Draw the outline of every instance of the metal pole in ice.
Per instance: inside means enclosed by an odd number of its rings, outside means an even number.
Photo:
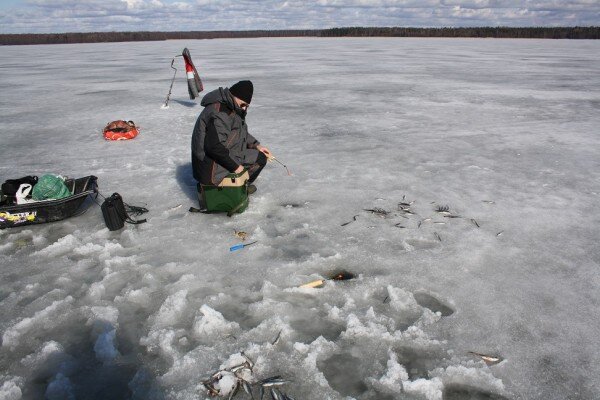
[[[177,70],[178,69],[173,66],[174,64],[175,58],[183,56],[179,55],[173,58],[171,62],[171,68],[175,70],[170,86],[170,87],[165,103],[162,107],[163,108],[168,108],[168,102],[169,102],[174,82],[176,76]]]

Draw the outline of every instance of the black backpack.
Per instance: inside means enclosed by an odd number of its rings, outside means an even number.
[[[132,224],[140,224],[146,222],[146,219],[140,220],[134,220],[129,216],[122,198],[120,194],[114,192],[110,197],[106,198],[104,202],[102,203],[101,208],[105,223],[107,227],[110,231],[115,231],[123,228],[125,222]],[[141,207],[126,206],[130,209],[134,208],[134,213],[138,215],[148,210]]]

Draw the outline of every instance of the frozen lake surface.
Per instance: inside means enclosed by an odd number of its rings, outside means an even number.
[[[279,374],[291,380],[283,389],[296,399],[545,399],[600,399],[600,246],[600,41],[445,39],[302,39],[292,38],[0,47],[0,179],[55,172],[74,177],[96,174],[102,194],[121,193],[129,204],[148,204],[148,223],[109,233],[97,206],[66,222],[0,231],[0,399],[207,399],[200,383],[240,350],[254,360],[257,379]],[[195,188],[190,169],[190,134],[201,107],[188,99],[181,58],[170,109],[161,109],[172,77],[169,60],[188,46],[208,91],[247,78],[256,84],[248,119],[250,131],[291,168],[291,178],[277,163],[265,167],[247,212],[237,216],[190,214]],[[142,129],[139,137],[130,142],[104,142],[100,129],[112,119],[134,120]],[[357,274],[357,280],[327,283],[321,290],[296,288],[341,268]],[[233,230],[245,230],[256,244],[233,254],[227,249],[238,242]],[[504,360],[491,366],[469,352],[499,356]],[[448,218],[434,209],[446,205],[457,218]],[[410,214],[398,209],[398,202],[412,203]],[[364,210],[375,208],[391,211],[384,217]]]

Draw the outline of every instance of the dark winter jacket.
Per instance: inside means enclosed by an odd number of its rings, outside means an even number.
[[[203,184],[217,185],[230,173],[236,170],[239,165],[246,164],[250,149],[255,149],[259,142],[249,133],[245,120],[245,112],[236,106],[228,88],[219,88],[205,95],[200,104],[205,107],[198,118],[192,136],[192,163],[194,178]]]

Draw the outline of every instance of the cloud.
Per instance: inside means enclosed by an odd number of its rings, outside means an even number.
[[[0,33],[39,33],[85,31],[133,31],[140,30],[173,31],[200,30],[302,29],[313,29],[341,26],[411,26],[420,27],[453,26],[519,26],[600,25],[600,2],[596,0],[576,0],[572,1],[552,0],[315,0],[311,1],[291,0],[131,0],[25,0],[21,7],[0,12]]]
[[[433,0],[317,0],[317,5],[328,7],[349,8],[425,8],[439,5],[441,1]]]

